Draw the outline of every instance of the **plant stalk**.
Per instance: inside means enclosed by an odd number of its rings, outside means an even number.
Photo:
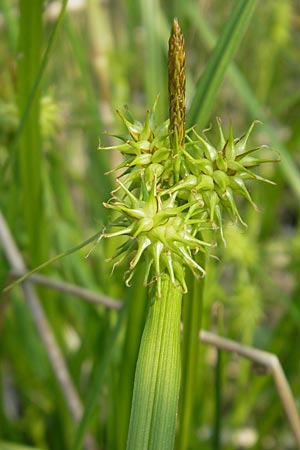
[[[180,384],[180,325],[182,292],[173,286],[169,275],[163,273],[161,287],[162,296],[158,295],[157,286],[151,301],[141,342],[135,377],[132,406],[127,446],[127,450],[173,450],[174,444],[176,421]]]
[[[40,126],[40,89],[36,90],[35,97],[31,99],[31,107],[26,118],[26,122],[22,123],[23,131],[19,141],[19,148],[17,164],[17,179],[19,179],[19,190],[22,195],[21,199],[22,205],[20,209],[28,241],[28,251],[32,264],[39,263],[46,253],[45,248],[45,233],[44,210],[42,203],[42,148]],[[20,11],[19,26],[19,41],[18,50],[20,54],[18,69],[18,104],[21,115],[27,106],[30,95],[37,76],[40,64],[42,36],[42,0],[36,0],[29,9],[27,0],[21,0],[19,4]]]
[[[119,450],[125,450],[131,411],[131,405],[133,390],[136,364],[138,359],[139,347],[145,323],[148,304],[147,297],[147,290],[143,285],[144,269],[142,265],[135,277],[135,281],[128,293],[128,305],[127,322],[121,361],[120,368],[120,377],[118,387],[118,401],[116,421],[118,430],[116,434],[116,448]]]
[[[182,352],[182,378],[179,408],[179,421],[180,425],[176,440],[176,450],[187,450],[189,442],[193,413],[195,397],[199,376],[198,366],[199,352],[199,332],[201,328],[201,324],[203,304],[203,295],[205,282],[205,278],[197,281],[189,271],[188,276],[189,293],[184,302],[183,309],[183,329]],[[198,255],[202,258],[198,262],[205,268],[205,255]]]

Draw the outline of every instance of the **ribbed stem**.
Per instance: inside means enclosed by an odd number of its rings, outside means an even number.
[[[147,298],[147,289],[143,287],[144,267],[142,266],[135,277],[133,285],[128,294],[129,298],[127,324],[124,340],[124,344],[120,369],[120,377],[118,389],[117,422],[117,427],[118,431],[115,437],[117,443],[116,448],[119,450],[125,450],[130,418],[132,397],[134,382],[135,370],[138,357],[139,347],[145,322],[148,303]]]
[[[155,291],[149,310],[141,342],[135,377],[133,397],[128,439],[127,450],[172,450],[174,446],[176,420],[180,383],[180,325],[182,293],[174,287],[168,274],[162,275],[161,296]]]
[[[189,271],[188,283],[189,289],[188,295],[185,299],[183,311],[183,321],[182,358],[182,379],[180,395],[179,412],[179,421],[180,425],[176,439],[176,450],[187,450],[189,441],[195,400],[195,393],[197,390],[199,375],[198,358],[199,360],[199,332],[201,328],[201,323],[203,303],[203,297],[205,278],[197,281]],[[205,255],[198,253],[198,263],[205,268]]]

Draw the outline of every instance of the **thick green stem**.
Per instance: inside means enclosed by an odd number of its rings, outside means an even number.
[[[180,324],[182,292],[174,287],[168,275],[164,274],[162,278],[161,296],[158,295],[157,288],[154,293],[149,310],[141,342],[135,377],[131,416],[127,446],[127,450],[173,450],[180,383]]]
[[[186,450],[189,442],[195,396],[195,392],[197,392],[198,370],[199,340],[199,333],[201,325],[204,283],[204,278],[199,281],[195,279],[191,273],[189,273],[189,293],[184,302],[183,313],[183,323],[184,327],[183,332],[182,355],[182,371],[183,375],[182,379],[179,409],[179,421],[180,425],[176,441],[176,450]],[[197,261],[205,268],[205,256],[201,254],[201,260]]]
[[[131,406],[134,382],[135,370],[138,357],[139,347],[145,323],[148,303],[147,300],[147,290],[143,285],[144,271],[144,267],[142,266],[135,277],[133,285],[128,294],[129,300],[127,322],[122,355],[122,359],[120,367],[120,376],[118,388],[118,399],[116,420],[118,432],[115,437],[116,441],[116,448],[119,450],[125,450],[130,418]]]

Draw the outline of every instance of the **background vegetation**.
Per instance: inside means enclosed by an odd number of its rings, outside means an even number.
[[[102,229],[109,219],[102,203],[108,198],[114,182],[104,174],[116,161],[115,156],[96,151],[100,139],[105,145],[116,142],[107,132],[125,132],[113,110],[127,104],[134,116],[144,120],[145,109],[152,106],[158,93],[157,121],[167,118],[167,44],[172,17],[179,17],[186,41],[188,107],[193,101],[196,84],[208,61],[216,38],[221,34],[234,2],[221,0],[161,0],[69,1],[63,21],[60,12],[67,2],[34,0],[29,8],[27,1],[0,0],[0,86],[0,207],[28,268],[76,245]],[[263,183],[253,186],[252,195],[261,210],[258,214],[242,201],[243,215],[249,225],[247,232],[233,225],[226,229],[227,249],[220,244],[216,252],[219,259],[210,258],[205,291],[203,327],[235,340],[276,354],[281,361],[294,395],[298,400],[300,393],[299,335],[300,323],[300,253],[299,210],[300,194],[299,157],[300,133],[299,121],[300,105],[299,84],[300,6],[295,0],[281,2],[267,1],[258,3],[234,60],[223,81],[209,120],[202,127],[213,126],[207,134],[213,140],[217,137],[215,117],[221,117],[225,125],[233,122],[235,135],[242,135],[253,119],[263,120],[265,126],[257,126],[252,141],[254,145],[267,144],[281,154],[282,163],[267,166],[259,173],[277,182],[275,187]],[[41,340],[22,290],[18,288],[2,295],[0,306],[0,439],[43,449],[59,450],[80,448],[80,440],[84,438],[86,448],[118,450],[123,449],[131,392],[132,372],[145,312],[144,290],[137,278],[136,288],[126,289],[123,280],[124,267],[118,267],[111,276],[111,267],[106,261],[118,243],[107,241],[97,246],[85,260],[86,248],[63,259],[43,272],[47,276],[81,286],[124,302],[123,312],[85,302],[72,295],[41,287],[37,291],[58,345],[66,362],[76,389],[82,401],[85,420],[77,426],[49,362],[49,354]],[[194,394],[197,399],[188,449],[294,449],[295,445],[270,375],[259,371],[231,354],[218,355],[213,348],[201,346],[198,387]],[[2,285],[8,281],[10,266],[0,246],[0,280]],[[221,427],[221,444],[215,437],[219,423]]]

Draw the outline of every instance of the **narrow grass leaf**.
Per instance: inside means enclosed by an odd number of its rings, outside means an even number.
[[[12,147],[9,158],[4,166],[3,171],[3,176],[9,165],[14,159],[17,145],[18,142],[28,119],[29,114],[36,97],[50,57],[51,52],[55,43],[61,25],[63,20],[68,0],[63,0],[61,10],[52,32],[49,39],[43,58],[41,62],[35,79],[32,85],[29,95],[24,100],[24,105],[23,109],[21,113],[20,123],[14,140],[12,144]],[[27,33],[27,29],[25,26],[24,32],[25,36]],[[29,10],[27,4],[28,13],[32,10]],[[25,17],[24,21],[28,20]]]
[[[203,73],[197,84],[196,88],[187,117],[187,129],[197,123],[200,130],[204,128],[209,117],[221,83],[223,80],[226,70],[238,47],[243,37],[252,14],[256,6],[257,0],[241,0],[234,3],[234,7],[231,15],[223,30]]]
[[[33,274],[43,269],[64,257],[69,255],[83,248],[100,237],[101,233],[102,232],[97,232],[97,233],[81,243],[49,259],[21,277],[16,280],[12,283],[7,286],[3,289],[3,293],[9,290],[22,282],[28,278]]]
[[[35,264],[40,261],[42,250],[42,228],[44,224],[42,201],[42,182],[41,178],[42,166],[42,147],[40,125],[40,90],[35,89],[35,96],[31,95],[32,87],[35,82],[40,64],[42,33],[42,0],[37,0],[29,10],[27,0],[20,0],[20,16],[19,21],[20,27],[18,48],[21,55],[18,68],[18,100],[20,112],[23,114],[17,135],[19,139],[22,130],[22,136],[19,141],[18,156],[18,165],[15,178],[18,179],[22,205],[21,216],[28,240],[28,251],[31,261]]]
[[[89,153],[89,161],[90,161],[88,174],[89,178],[89,183],[98,194],[100,200],[105,201],[108,192],[112,189],[110,176],[98,176],[106,172],[110,169],[108,157],[105,153],[96,151],[99,142],[99,138],[101,127],[101,117],[99,113],[99,94],[101,97],[101,92],[95,91],[95,88],[89,67],[89,55],[85,44],[77,33],[71,18],[67,18],[65,26],[65,31],[69,40],[74,56],[75,63],[80,71],[81,83],[87,96],[85,114],[88,119],[87,125],[84,131],[88,138],[89,142],[89,147],[94,150]],[[105,218],[106,213],[105,209],[102,213]],[[95,209],[98,209],[98,204]]]
[[[218,349],[217,354],[217,361],[215,369],[215,416],[214,420],[213,439],[213,446],[214,450],[221,450],[221,430],[222,408],[222,351]]]
[[[140,0],[142,23],[145,30],[145,34],[146,52],[147,58],[144,64],[145,89],[147,96],[147,103],[151,105],[153,104],[158,94],[160,95],[160,100],[158,103],[156,111],[158,120],[164,118],[166,112],[165,105],[167,105],[166,90],[166,85],[165,81],[166,77],[165,64],[163,57],[163,50],[160,44],[160,27],[163,15],[159,0],[154,0],[150,1],[146,0]]]
[[[4,21],[6,27],[8,40],[9,45],[13,51],[15,51],[17,43],[17,25],[15,19],[14,21],[14,17],[11,5],[9,5],[7,0],[1,0],[0,3],[0,8],[3,15]]]

